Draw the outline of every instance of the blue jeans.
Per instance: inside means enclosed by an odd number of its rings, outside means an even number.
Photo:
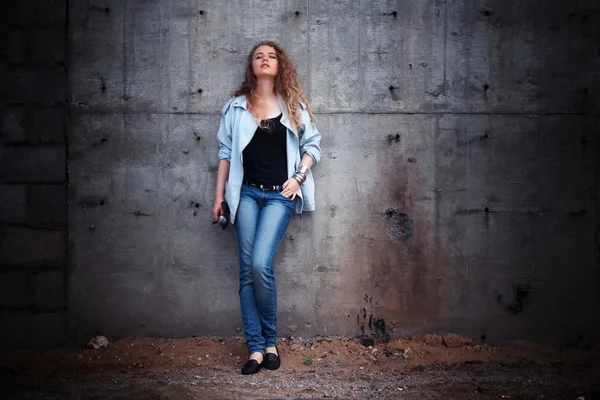
[[[294,202],[275,191],[266,191],[253,186],[243,185],[241,189],[241,194],[234,227],[238,247],[239,261],[239,291],[244,330],[249,353],[258,352],[264,354],[265,347],[274,347],[277,339],[277,298],[273,262],[277,249],[284,235],[292,215]]]

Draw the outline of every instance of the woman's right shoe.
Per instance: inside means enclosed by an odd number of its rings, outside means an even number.
[[[241,371],[243,375],[250,375],[259,372],[262,366],[262,363],[258,363],[258,361],[253,359],[249,359],[243,366]]]
[[[269,370],[277,370],[280,366],[280,360],[279,351],[277,347],[276,348],[277,354],[271,353],[267,353],[264,355],[264,359],[262,365],[265,368]]]

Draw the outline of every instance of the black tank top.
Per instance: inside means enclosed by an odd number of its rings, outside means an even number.
[[[260,184],[275,185],[282,185],[287,179],[286,127],[281,123],[282,113],[278,117],[267,119],[268,129],[258,127],[255,132],[253,137],[250,142],[243,151],[244,181]]]

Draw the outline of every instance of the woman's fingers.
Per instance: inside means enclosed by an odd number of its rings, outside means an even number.
[[[223,214],[223,210],[221,204],[219,203],[215,203],[215,206],[214,204],[212,212],[213,216],[213,221],[217,221],[219,216],[219,215]]]
[[[291,198],[292,200],[295,198],[297,190],[298,190],[299,186],[298,182],[295,179],[291,178],[293,179],[289,179],[282,185],[283,191],[282,189],[281,194],[285,197]]]

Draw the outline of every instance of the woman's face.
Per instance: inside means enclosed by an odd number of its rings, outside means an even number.
[[[278,61],[276,51],[273,47],[269,46],[259,46],[255,51],[253,55],[253,59],[252,64],[253,70],[256,77],[271,77],[276,78],[278,71]]]

